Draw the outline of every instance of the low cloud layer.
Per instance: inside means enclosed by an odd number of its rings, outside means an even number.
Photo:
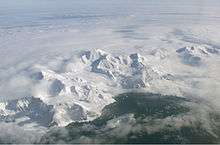
[[[43,134],[45,132],[41,132],[36,130],[26,130],[21,127],[18,126],[10,123],[0,123],[0,131],[1,129],[0,136],[0,143],[5,144],[13,144],[11,143],[20,144],[26,144],[39,142],[39,140]]]

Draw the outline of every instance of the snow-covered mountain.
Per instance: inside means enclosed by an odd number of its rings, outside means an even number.
[[[181,48],[176,51],[179,55],[184,63],[189,64],[187,65],[197,66],[201,65],[206,57],[210,56],[214,54],[219,54],[219,53],[218,49],[213,48],[209,47],[201,46],[186,46],[188,47]]]
[[[53,107],[52,105],[48,105],[42,102],[39,98],[29,97],[25,97],[23,98],[0,103],[0,109],[1,121],[8,122],[14,122],[18,120],[19,120],[17,123],[22,126],[23,125],[29,122],[35,122],[41,126],[43,126],[48,127],[52,121],[53,119],[54,112]],[[23,119],[25,120],[20,120]]]
[[[28,70],[28,75],[35,83],[32,96],[25,96],[19,99],[0,102],[0,113],[2,122],[14,122],[19,125],[23,126],[33,124],[47,128],[54,125],[61,126],[65,126],[70,123],[76,121],[80,121],[91,120],[97,117],[101,114],[101,110],[107,105],[114,102],[114,95],[118,94],[117,90],[123,90],[126,92],[130,90],[139,89],[167,94],[176,94],[181,96],[186,87],[191,87],[188,82],[183,81],[173,72],[168,71],[168,69],[158,63],[152,63],[152,59],[158,60],[158,57],[152,58],[151,54],[145,57],[137,53],[126,55],[115,55],[99,49],[92,49],[94,50],[81,52],[76,56],[75,61],[69,60],[62,66],[63,70],[61,71],[55,71],[41,65],[36,65]],[[178,49],[176,55],[179,56],[186,61],[195,65],[207,57],[217,53],[218,51],[213,49],[209,49],[205,47],[193,46]],[[167,55],[159,58],[160,59],[164,59],[170,55],[168,53]]]
[[[93,49],[93,50],[80,53],[77,61],[73,63],[70,61],[64,65],[64,72],[56,72],[43,66],[37,65],[28,71],[30,78],[35,81],[34,94],[32,97],[24,96],[23,98],[1,102],[1,108],[0,112],[1,116],[1,121],[6,122],[14,122],[22,126],[28,124],[35,123],[40,126],[49,127],[55,125],[64,126],[74,121],[84,121],[93,119],[100,115],[102,109],[107,105],[114,101],[113,95],[114,97],[113,89],[123,89],[128,90],[133,89],[150,88],[152,84],[165,81],[167,82],[171,82],[173,78],[172,74],[167,73],[159,64],[150,64],[146,58],[137,53],[129,55],[123,55],[115,56],[99,49]]]
[[[127,89],[142,88],[146,87],[150,81],[160,79],[165,79],[165,76],[168,75],[160,66],[156,64],[154,65],[149,64],[148,60],[144,57],[137,53],[129,55],[130,56],[111,56],[113,55],[107,53],[100,50],[94,50],[86,53],[87,54],[82,55],[82,59],[87,65],[88,63],[90,67],[92,72],[102,75],[109,79],[114,81],[123,88]]]

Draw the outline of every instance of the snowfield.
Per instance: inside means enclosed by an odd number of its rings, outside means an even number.
[[[219,7],[220,2],[216,0],[169,1],[145,1],[119,0],[101,1],[97,0],[73,1],[65,0],[45,1],[41,0],[37,2],[24,0],[21,2],[9,0],[0,2],[0,101],[0,129],[8,129],[5,134],[0,133],[0,141],[6,138],[23,143],[33,142],[34,138],[31,134],[39,136],[54,127],[63,127],[72,122],[90,121],[100,116],[105,106],[115,102],[114,96],[123,93],[135,91],[157,93],[165,95],[174,95],[186,98],[195,98],[208,101],[218,110],[220,106],[220,29]],[[23,138],[18,141],[19,136],[15,135],[10,126],[23,134]]]

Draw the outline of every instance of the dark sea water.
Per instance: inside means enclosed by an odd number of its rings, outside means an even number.
[[[125,93],[116,97],[116,102],[109,105],[104,108],[101,116],[93,121],[89,122],[73,123],[69,124],[66,128],[52,130],[40,140],[44,143],[219,143],[220,139],[220,114],[211,109],[207,104],[201,101],[182,98],[175,96],[163,96],[159,94],[141,93]]]

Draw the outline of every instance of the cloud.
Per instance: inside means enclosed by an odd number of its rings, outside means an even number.
[[[1,129],[0,136],[0,143],[7,144],[14,143],[18,144],[23,143],[21,144],[30,143],[34,143],[38,142],[42,135],[42,132],[38,132],[33,130],[33,131],[28,130],[24,130],[23,128],[13,124],[7,123],[0,123],[0,131]]]
[[[21,98],[29,96],[31,96],[31,91],[34,84],[34,82],[29,78],[25,76],[21,75],[16,75],[14,76],[8,80],[2,81],[1,84],[0,89],[1,95],[0,93],[1,99],[2,99],[6,100],[13,99]]]

